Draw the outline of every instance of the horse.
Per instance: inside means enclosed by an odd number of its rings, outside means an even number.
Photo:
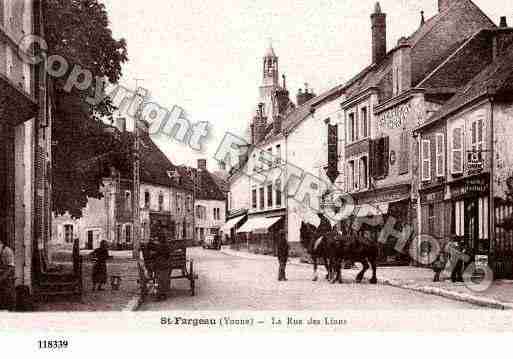
[[[330,255],[329,259],[331,275],[333,279],[332,282],[342,282],[341,273],[341,265],[343,261],[349,261],[353,263],[360,262],[363,267],[356,277],[356,282],[361,283],[367,270],[370,268],[372,269],[372,276],[370,280],[370,284],[377,284],[377,270],[378,244],[370,239],[366,238],[362,230],[356,231],[351,228],[350,225],[341,225],[341,229],[325,235],[330,243]]]
[[[319,234],[318,228],[309,223],[302,222],[300,230],[300,240],[302,245],[311,257],[313,262],[313,282],[318,280],[317,266],[319,257],[323,259],[327,272],[326,278],[329,279],[330,269],[330,265],[328,260],[329,254],[329,247],[326,238]],[[326,224],[322,224],[318,227],[327,232],[331,231],[331,224],[329,230],[323,229]]]
[[[302,223],[301,232],[301,241],[304,247],[308,249],[311,256],[314,262],[314,281],[317,280],[317,257],[323,257],[328,271],[327,279],[334,283],[338,282],[342,284],[341,269],[342,261],[348,261],[354,263],[358,262],[362,263],[363,269],[356,275],[356,282],[361,283],[367,270],[372,267],[372,277],[369,282],[376,285],[377,281],[376,273],[377,269],[376,263],[378,255],[378,244],[370,239],[365,238],[363,231],[356,231],[352,229],[350,225],[341,225],[340,231],[332,227],[322,213],[318,213],[321,223],[318,228],[310,224]]]

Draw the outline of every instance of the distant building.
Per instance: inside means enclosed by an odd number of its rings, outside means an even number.
[[[226,189],[224,181],[208,171],[206,159],[198,159],[197,164],[197,168],[185,168],[191,173],[195,186],[194,198],[195,218],[195,237],[196,241],[200,242],[205,240],[206,236],[219,234],[221,226],[226,222]]]
[[[172,222],[171,235],[173,239],[183,239],[192,240],[194,235],[193,216],[193,184],[189,177],[169,160],[151,139],[146,130],[141,133],[140,195],[141,239],[148,240],[152,237],[150,220],[153,217]],[[99,199],[90,198],[81,218],[74,220],[67,215],[54,217],[52,235],[52,245],[69,245],[71,237],[79,237],[81,248],[96,249],[102,239],[108,241],[112,248],[131,248],[133,244],[133,192],[132,177],[127,173],[122,173],[117,168],[112,168],[109,176],[103,178],[103,198]],[[120,124],[119,128],[124,129],[126,125]],[[131,132],[125,135],[132,136]]]

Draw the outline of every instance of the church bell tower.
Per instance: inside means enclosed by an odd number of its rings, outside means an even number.
[[[260,87],[260,97],[259,102],[264,105],[263,111],[266,117],[270,120],[277,114],[276,101],[274,101],[275,92],[280,89],[279,82],[279,75],[278,58],[276,55],[271,42],[270,42],[263,58],[263,79],[262,84]]]

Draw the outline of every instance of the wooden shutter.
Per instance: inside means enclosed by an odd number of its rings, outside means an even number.
[[[399,173],[400,175],[405,174],[407,174],[409,170],[409,134],[407,130],[404,130],[401,134],[400,145],[399,160],[398,158]]]
[[[439,133],[440,134],[436,134],[436,176],[439,177],[443,177],[445,172],[445,156],[444,135]]]
[[[421,148],[422,154],[422,180],[425,181],[429,181],[431,178],[431,155],[430,140],[422,140],[422,150]]]
[[[452,150],[452,174],[462,174],[463,172],[463,127],[458,127],[453,129]]]

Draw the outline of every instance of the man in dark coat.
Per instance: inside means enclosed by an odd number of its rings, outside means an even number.
[[[279,263],[279,270],[278,281],[287,281],[286,276],[286,264],[288,260],[289,252],[289,245],[284,235],[280,235],[280,237],[278,241],[277,250],[277,255]]]

